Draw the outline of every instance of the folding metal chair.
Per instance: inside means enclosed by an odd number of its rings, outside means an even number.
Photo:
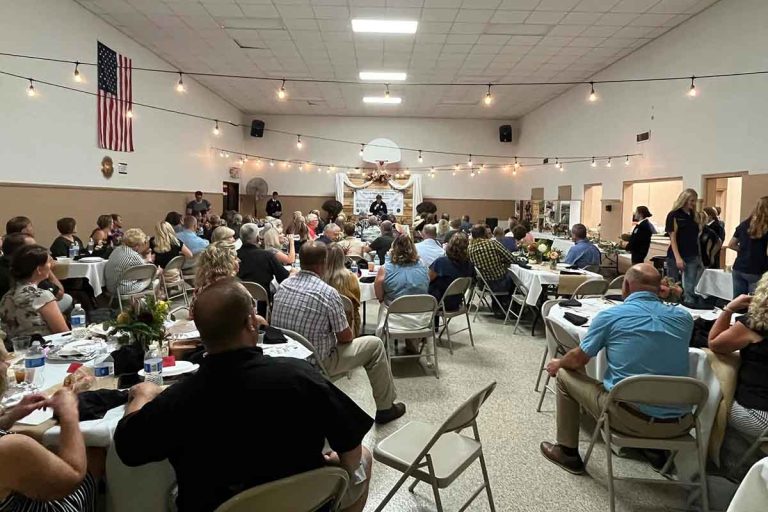
[[[768,427],[762,431],[762,432],[745,452],[739,460],[733,467],[730,473],[730,476],[735,475],[743,464],[749,460],[758,449],[762,450],[764,452],[768,453]]]
[[[507,316],[511,315],[516,318],[513,334],[516,334],[521,318],[526,308],[534,310],[534,319],[532,323],[532,330],[531,335],[533,336],[533,331],[535,327],[538,311],[535,307],[527,304],[527,298],[529,294],[529,290],[516,274],[510,273],[513,282],[515,286],[514,290],[510,297],[511,298],[510,305]],[[520,307],[516,316],[512,311],[512,305],[516,303]]]
[[[454,332],[454,334],[468,330],[471,344],[474,348],[474,343],[466,298],[467,293],[472,284],[472,278],[468,277],[461,277],[455,279],[446,290],[438,305],[438,309],[437,313],[438,317],[443,319],[443,327],[438,336],[438,340],[441,340],[443,333],[446,333],[448,341],[449,351],[453,355],[452,342],[450,335],[449,324],[452,318],[464,315],[467,321],[467,327]],[[458,308],[453,310],[447,310],[445,304],[446,300],[453,297],[459,297],[460,302]]]
[[[475,304],[476,308],[475,314],[472,321],[476,321],[479,311],[481,305],[485,305],[490,311],[493,311],[492,304],[494,301],[501,311],[505,311],[504,307],[499,299],[500,297],[511,296],[511,292],[506,290],[498,291],[493,291],[479,269],[475,265],[477,280],[474,291],[473,296],[477,296],[478,300],[478,304]],[[504,322],[505,325],[509,315],[512,302],[510,300],[510,304],[506,311]],[[488,302],[486,296],[490,296],[491,302]],[[471,302],[470,307],[471,309],[472,303]]]
[[[188,284],[184,281],[182,268],[185,261],[185,257],[180,255],[171,259],[163,270],[162,279],[165,295],[168,301],[170,301],[179,297],[183,297],[185,305],[189,305],[187,290]],[[172,271],[178,271],[178,280],[168,283],[165,277],[166,273]],[[171,291],[179,288],[180,292],[175,295],[171,295]]]
[[[560,300],[549,300],[542,305],[541,314],[545,322],[545,345],[541,363],[539,366],[538,373],[534,390],[538,393],[542,374],[544,372],[550,350],[550,345],[554,346],[555,342],[553,340],[549,328],[547,327],[546,320],[552,307],[558,304]]]
[[[598,280],[590,280],[586,281],[577,287],[572,296],[575,299],[580,299],[588,297],[602,297],[608,288],[609,284],[607,280],[602,279]]]
[[[314,512],[322,508],[331,512],[337,512],[340,508],[342,500],[348,488],[349,478],[347,471],[339,467],[328,466],[291,476],[254,487],[238,494],[216,508],[215,512],[250,512],[258,510],[267,510],[271,512]]]
[[[134,297],[151,295],[156,298],[154,287],[154,281],[157,270],[156,266],[152,264],[142,264],[125,269],[121,274],[117,284],[116,293],[118,300],[120,312],[123,312],[123,299],[129,300]],[[129,293],[120,293],[120,287],[125,284],[131,286],[135,284],[141,284],[142,288]]]
[[[248,291],[256,302],[264,302],[266,305],[266,319],[269,320],[271,312],[268,293],[267,292],[262,285],[252,282],[242,282],[243,285]]]
[[[576,339],[561,326],[550,319],[545,317],[544,322],[548,338],[554,342],[555,351],[553,357],[563,356],[571,349],[579,346],[579,340]],[[537,406],[537,412],[540,412],[546,392],[549,391],[555,394],[555,391],[549,387],[551,376],[547,374],[544,385],[541,389],[539,402]]]
[[[702,436],[699,415],[708,398],[708,388],[702,381],[689,377],[681,377],[650,375],[636,375],[623,380],[612,388],[597,420],[597,424],[584,460],[586,467],[598,436],[601,434],[605,445],[607,466],[610,512],[614,512],[615,508],[614,480],[632,480],[645,483],[654,483],[698,487],[701,492],[701,507],[704,512],[709,511],[706,471],[706,445],[700,442]],[[694,436],[687,434],[669,439],[634,437],[614,431],[610,426],[610,405],[620,403],[676,406],[691,406],[694,423]],[[614,476],[612,462],[612,444],[618,447],[668,450],[673,451],[661,472],[663,476],[671,465],[678,452],[687,449],[696,449],[698,454],[699,478],[697,482],[685,482],[678,480],[631,478]]]
[[[433,296],[425,294],[402,296],[396,299],[388,306],[383,325],[383,339],[390,363],[394,359],[433,357],[436,378],[439,378],[439,372],[436,339],[433,322],[437,309],[437,301]],[[400,340],[428,338],[432,337],[433,354],[422,356],[423,344],[418,354],[402,355],[393,354],[389,349],[389,340]],[[397,326],[397,321],[414,320],[413,324],[406,329]],[[394,327],[389,324],[394,321]]]
[[[410,422],[380,442],[374,450],[374,457],[377,461],[404,473],[374,511],[381,512],[409,476],[415,479],[409,489],[412,493],[419,481],[430,484],[434,494],[437,511],[443,512],[439,490],[447,487],[475,461],[479,459],[484,482],[472,494],[469,499],[459,510],[465,510],[482,491],[486,491],[491,512],[496,512],[476,420],[482,405],[495,388],[497,382],[493,382],[473,395],[453,412],[443,424],[439,426],[417,421]],[[471,427],[473,431],[473,437],[462,435],[461,430]]]
[[[607,289],[602,296],[607,299],[613,298],[617,300],[621,299],[622,295],[622,291],[624,279],[624,275],[620,275],[612,280],[608,285]]]
[[[196,270],[198,265],[199,259],[201,253],[197,253],[191,258],[186,259],[182,268],[182,279],[187,282],[190,286],[194,287],[195,285]]]

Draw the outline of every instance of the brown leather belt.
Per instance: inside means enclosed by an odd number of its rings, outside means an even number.
[[[630,414],[642,420],[646,421],[650,423],[678,423],[682,422],[686,415],[678,417],[670,418],[659,418],[650,416],[645,414],[634,407],[625,402],[618,402],[618,406]]]

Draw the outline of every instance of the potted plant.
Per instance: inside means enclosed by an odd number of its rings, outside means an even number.
[[[168,315],[169,309],[169,302],[157,300],[153,297],[134,299],[129,307],[123,310],[116,319],[106,323],[111,328],[108,332],[108,336],[115,336],[118,341],[118,349],[112,353],[115,364],[115,374],[135,373],[143,367],[144,352],[156,341],[165,355],[168,347],[164,343],[166,336],[164,323]]]

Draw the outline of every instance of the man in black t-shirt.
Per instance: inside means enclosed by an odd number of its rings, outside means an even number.
[[[375,239],[369,245],[370,250],[376,252],[379,260],[379,263],[383,265],[385,262],[386,254],[390,249],[394,240],[393,229],[393,224],[388,220],[382,222],[380,226],[381,230],[380,236]]]
[[[342,510],[362,510],[366,500],[371,464],[371,453],[360,444],[374,420],[306,361],[291,358],[265,356],[257,345],[259,328],[267,322],[255,314],[251,296],[239,281],[227,278],[214,283],[197,296],[195,322],[208,355],[203,360],[197,373],[163,391],[153,384],[143,383],[132,387],[125,413],[114,434],[115,449],[122,462],[131,467],[168,459],[174,468],[178,484],[177,506],[180,512],[211,511],[234,495],[258,485],[332,464],[341,466],[350,473],[350,486],[342,503]],[[332,451],[323,452],[326,439]]]
[[[211,208],[211,204],[207,199],[203,199],[203,195],[202,191],[195,191],[195,199],[187,204],[186,211],[187,215],[196,215],[198,214],[203,215],[208,212]]]
[[[370,213],[380,218],[386,216],[388,212],[386,203],[384,203],[380,194],[377,195],[375,201],[371,205],[369,209]]]
[[[282,206],[280,201],[278,197],[278,192],[274,191],[270,200],[267,201],[266,208],[266,212],[268,216],[271,216],[276,218],[280,218],[282,214]]]

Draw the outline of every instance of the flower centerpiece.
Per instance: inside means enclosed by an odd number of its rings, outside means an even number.
[[[165,301],[157,300],[153,297],[135,299],[130,306],[122,311],[115,319],[107,324],[112,328],[107,334],[117,336],[120,345],[137,344],[144,352],[152,342],[157,342],[162,347],[166,335],[164,323],[169,311],[169,304]]]
[[[664,277],[661,281],[658,297],[662,299],[663,301],[671,303],[680,303],[683,295],[683,291],[681,283],[675,281],[669,277]]]
[[[552,270],[556,270],[558,261],[559,261],[560,257],[561,256],[559,252],[554,250],[550,250],[548,254],[548,257],[550,261],[550,269]]]
[[[612,256],[617,254],[621,252],[622,250],[620,246],[617,242],[606,240],[600,240],[597,244],[599,248],[607,255]]]

